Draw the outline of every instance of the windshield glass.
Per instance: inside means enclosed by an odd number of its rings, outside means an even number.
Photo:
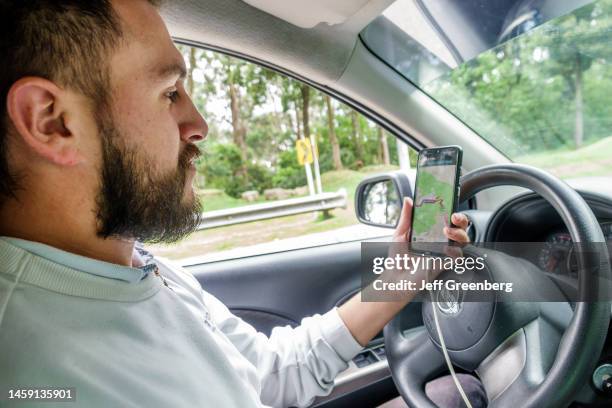
[[[612,0],[588,1],[546,0],[468,0],[460,2],[445,0],[397,0],[361,33],[361,38],[370,50],[436,100],[512,160],[542,167],[564,178],[599,175],[612,175],[612,71],[609,64],[612,59]]]

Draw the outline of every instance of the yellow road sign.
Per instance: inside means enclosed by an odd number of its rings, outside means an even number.
[[[300,165],[309,164],[313,162],[313,154],[312,147],[308,139],[298,139],[296,143],[297,157],[298,161]]]

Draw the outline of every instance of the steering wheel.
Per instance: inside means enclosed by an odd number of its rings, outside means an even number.
[[[478,374],[487,392],[490,407],[500,408],[519,407],[559,407],[569,405],[580,388],[588,381],[601,353],[609,326],[611,309],[609,301],[577,302],[573,308],[567,303],[510,302],[498,298],[496,302],[480,302],[464,303],[456,314],[439,314],[441,330],[445,338],[450,359],[454,364]],[[460,202],[464,202],[482,190],[501,185],[512,185],[530,189],[550,203],[563,220],[574,242],[587,243],[600,243],[605,241],[597,220],[589,207],[578,193],[562,181],[543,171],[530,166],[515,164],[485,166],[461,177]],[[447,369],[440,347],[432,315],[434,303],[423,303],[424,327],[403,332],[399,313],[383,330],[388,361],[394,382],[408,406],[419,408],[435,408],[424,392],[424,385]],[[500,256],[487,258],[487,271],[494,280],[503,281],[532,276],[534,266],[529,262],[517,263],[515,258]],[[598,277],[582,271],[578,275],[578,291],[583,292],[598,289]],[[610,270],[608,252],[596,255],[603,258],[600,271],[607,276]],[[544,274],[538,273],[543,279],[547,279]],[[551,280],[550,287],[556,287]]]

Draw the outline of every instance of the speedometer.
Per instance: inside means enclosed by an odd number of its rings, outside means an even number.
[[[550,235],[546,240],[540,253],[538,261],[539,265],[544,271],[559,274],[568,274],[567,267],[567,261],[571,247],[572,241],[569,233],[563,232],[559,232]]]
[[[566,232],[557,232],[548,236],[539,255],[538,264],[544,271],[557,274],[567,275],[575,277],[578,269],[576,257],[573,253],[572,242],[571,236]],[[612,222],[605,222],[600,225],[605,239],[608,243],[612,243]]]

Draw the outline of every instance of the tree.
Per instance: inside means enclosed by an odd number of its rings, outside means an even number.
[[[378,137],[380,144],[381,155],[382,163],[387,166],[390,165],[390,160],[389,147],[388,145],[386,132],[384,130],[381,126],[377,125],[377,129]]]
[[[249,148],[246,141],[248,128],[245,118],[252,118],[254,108],[266,101],[266,83],[271,74],[266,70],[254,64],[249,63],[220,54],[206,53],[204,55],[206,64],[209,68],[206,77],[208,85],[206,89],[210,97],[216,97],[224,96],[228,102],[230,115],[229,121],[232,129],[231,135],[233,142],[239,149],[242,162],[236,175],[248,182]]]
[[[581,9],[567,17],[559,24],[564,30],[558,30],[550,36],[541,36],[543,46],[548,50],[550,57],[546,67],[550,75],[560,75],[566,82],[569,96],[574,100],[574,147],[578,148],[582,146],[584,139],[584,127],[583,78],[584,74],[591,66],[593,59],[582,51],[588,38],[578,38],[586,36],[584,32],[588,33],[592,17],[593,7],[588,7]]]
[[[328,135],[330,144],[331,144],[334,169],[337,170],[342,170],[343,166],[341,158],[340,146],[336,135],[335,126],[335,114],[330,95],[325,95],[325,99],[327,114]]]
[[[197,49],[194,47],[190,47],[188,53],[189,55],[188,60],[189,60],[187,76],[187,91],[190,96],[194,95],[195,87],[195,81],[194,74],[197,67],[196,52]]]
[[[240,91],[235,81],[235,76],[231,73],[232,68],[228,66],[228,80],[227,84],[230,103],[232,130],[233,142],[239,149],[242,162],[238,175],[243,177],[248,178],[247,166],[248,158],[248,148],[246,142],[246,128],[243,123],[241,108],[241,98]]]
[[[365,158],[362,138],[362,134],[360,120],[359,116],[357,112],[351,109],[350,113],[352,130],[352,139],[355,145],[356,151],[356,157],[359,163],[360,161],[362,167],[365,163]]]
[[[302,120],[304,133],[304,137],[308,139],[311,135],[310,126],[310,86],[301,83],[300,87],[300,91],[302,99]]]
[[[548,22],[481,55],[440,78],[423,86],[427,92],[504,152],[512,156],[562,147],[580,147],[585,140],[610,136],[610,132],[602,124],[612,112],[606,107],[612,87],[603,73],[606,65],[612,58],[612,49],[609,45],[609,33],[612,28],[612,0],[604,0],[584,6],[567,15]]]

